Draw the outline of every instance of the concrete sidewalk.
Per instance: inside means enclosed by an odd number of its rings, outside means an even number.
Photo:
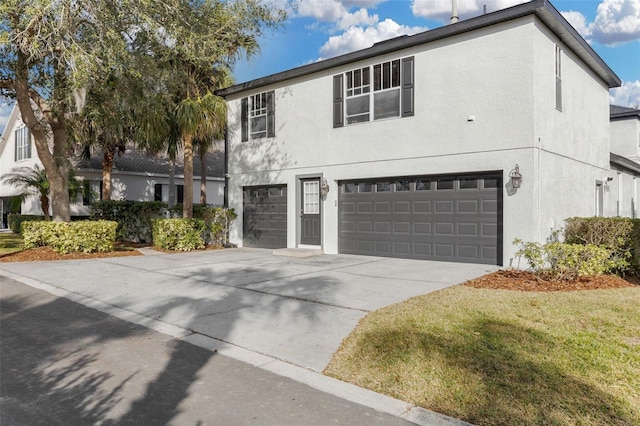
[[[369,311],[422,294],[456,284],[496,269],[490,266],[341,255],[326,255],[302,258],[275,256],[268,250],[244,248],[203,252],[85,260],[3,264],[1,273],[5,276],[71,299],[124,319],[182,339],[304,382],[323,381],[308,371],[322,371],[342,341]]]

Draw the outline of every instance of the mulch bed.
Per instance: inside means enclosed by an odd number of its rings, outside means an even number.
[[[25,250],[0,256],[0,262],[19,262],[40,261],[61,260],[82,259],[105,258],[112,257],[135,256],[143,255],[136,250],[128,249],[116,249],[116,251],[101,253],[89,253],[75,252],[67,254],[61,254],[56,252],[50,247],[43,246],[37,248]]]
[[[463,285],[476,288],[495,289],[534,292],[573,291],[603,289],[609,289],[629,287],[640,287],[640,280],[636,277],[627,277],[623,278],[611,275],[589,276],[581,277],[575,281],[568,281],[564,280],[554,281],[545,280],[530,272],[518,270],[500,270],[466,282]]]

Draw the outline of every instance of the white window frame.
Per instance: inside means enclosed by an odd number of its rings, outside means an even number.
[[[401,81],[402,77],[401,70],[401,58],[378,63],[373,65],[351,70],[344,73],[345,84],[344,85],[344,98],[346,103],[346,107],[344,111],[345,124],[350,125],[390,118],[397,118],[401,117]],[[376,95],[379,97],[397,92],[397,113],[391,115],[385,114],[381,117],[376,118]],[[366,98],[368,103],[368,110],[356,113],[349,114],[349,103],[360,98]]]
[[[16,152],[15,157],[16,161],[22,161],[31,158],[30,151],[30,147],[31,139],[29,129],[25,126],[15,131],[15,148]]]
[[[562,102],[562,49],[558,44],[555,47],[555,106],[558,111],[562,111],[563,106]]]
[[[320,183],[317,179],[312,181],[303,181],[304,189],[304,199],[303,214],[320,214],[320,195],[319,191]]]
[[[267,137],[267,115],[268,111],[267,102],[267,92],[264,92],[249,96],[249,129],[250,139],[258,139]],[[264,120],[264,130],[254,130],[254,122],[260,119]]]

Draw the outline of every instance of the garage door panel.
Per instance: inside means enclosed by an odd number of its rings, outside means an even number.
[[[390,201],[387,201],[383,202],[376,202],[375,205],[375,213],[387,213],[391,212],[391,203]]]
[[[477,214],[479,211],[479,202],[476,200],[459,200],[457,203],[457,212],[463,214]]]
[[[275,248],[287,247],[287,207],[286,186],[278,186],[252,187],[244,188],[243,193],[243,244],[248,247]]]
[[[447,200],[443,201],[436,201],[435,206],[435,212],[436,214],[441,213],[453,213],[454,211],[454,202],[452,201]]]
[[[387,221],[383,222],[375,222],[375,232],[378,233],[382,233],[386,234],[391,232],[391,223]]]
[[[501,237],[501,173],[455,177],[424,177],[372,180],[368,182],[341,182],[339,197],[339,252],[344,253],[423,259],[499,264]],[[385,192],[378,192],[382,188]]]
[[[417,201],[413,201],[413,208],[412,212],[415,213],[431,213],[432,211],[432,205],[431,201],[425,201],[415,200]]]

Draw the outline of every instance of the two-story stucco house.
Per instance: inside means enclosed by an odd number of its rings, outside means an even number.
[[[411,36],[392,39],[363,50],[226,88],[217,92],[228,100],[228,204],[240,214],[232,231],[232,241],[245,246],[270,247],[315,247],[327,253],[343,253],[434,260],[510,265],[516,250],[512,243],[515,238],[543,242],[571,216],[593,216],[603,195],[598,192],[610,172],[609,129],[609,88],[619,86],[621,80],[547,0],[534,1]]]
[[[166,157],[148,156],[129,148],[122,156],[116,156],[111,179],[111,199],[115,200],[158,201],[169,201],[169,163]],[[36,165],[43,166],[37,155],[35,143],[28,129],[22,120],[19,109],[16,104],[10,115],[0,141],[0,176],[8,174],[18,168],[25,167],[32,168]],[[88,160],[77,156],[70,158],[78,178],[83,180],[84,192],[71,206],[71,216],[86,216],[90,214],[89,204],[100,197],[102,189],[101,153],[97,153]],[[207,202],[211,204],[222,205],[224,193],[224,164],[222,152],[207,153],[206,181]],[[0,182],[0,209],[2,216],[0,227],[7,228],[7,214],[11,209],[10,199],[20,193],[19,189],[4,182]],[[42,210],[37,196],[29,196],[22,202],[19,211],[24,214],[42,215]],[[184,179],[182,165],[178,162],[175,170],[176,202],[182,203],[182,190]],[[199,202],[200,189],[200,164],[197,160],[194,164],[194,203]]]
[[[638,182],[640,178],[640,109],[636,109],[612,105],[610,105],[610,114],[611,172],[607,179],[605,190],[607,201],[601,210],[605,216],[623,216],[637,218],[639,213],[638,200]]]

